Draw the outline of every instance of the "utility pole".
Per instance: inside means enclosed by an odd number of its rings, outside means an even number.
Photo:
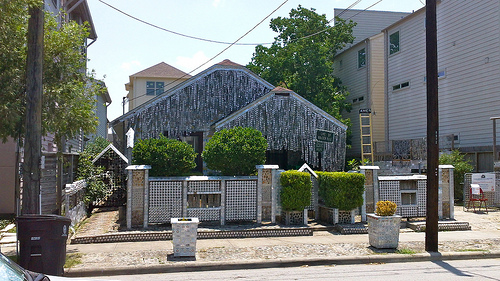
[[[29,12],[30,16],[28,24],[27,41],[27,64],[26,97],[26,112],[25,129],[24,152],[23,175],[22,214],[40,214],[40,193],[41,163],[41,137],[42,97],[43,93],[42,82],[43,58],[43,43],[44,15],[43,4],[35,7],[30,7]]]
[[[438,189],[439,185],[438,178],[439,144],[439,125],[438,102],[438,82],[437,39],[436,0],[426,0],[426,64],[427,86],[427,200],[425,250],[429,252],[438,252]]]

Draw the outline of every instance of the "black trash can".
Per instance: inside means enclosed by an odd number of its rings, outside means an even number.
[[[68,237],[68,231],[71,223],[71,219],[62,216],[52,215],[25,215],[17,217],[17,229],[19,244],[19,264],[26,269],[36,272],[52,275],[62,275],[64,272],[64,266],[66,255],[66,244]]]

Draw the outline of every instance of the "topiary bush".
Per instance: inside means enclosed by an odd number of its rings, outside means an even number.
[[[318,176],[319,188],[318,194],[328,208],[336,208],[340,210],[344,210],[349,211],[355,208],[360,207],[363,203],[364,184],[365,176],[359,173],[335,172],[317,172]]]
[[[266,156],[267,142],[260,131],[253,128],[236,127],[231,129],[224,129],[214,134],[205,147],[202,156],[209,169],[213,170],[220,171],[222,175],[249,175],[256,172],[255,165],[260,165],[265,163]]]
[[[133,164],[140,165],[151,165],[150,176],[177,176],[186,175],[192,169],[196,167],[195,159],[197,154],[189,144],[176,140],[167,138],[164,136],[160,136],[160,138],[155,139],[155,138],[140,140],[135,144],[132,152]]]
[[[312,185],[311,179],[311,175],[306,172],[291,171],[287,171],[282,173],[280,178],[281,188],[280,197],[283,210],[288,211],[301,211],[310,205]]]

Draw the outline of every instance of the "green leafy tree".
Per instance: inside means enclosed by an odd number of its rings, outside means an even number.
[[[454,165],[454,196],[456,200],[461,201],[463,200],[463,188],[464,178],[466,173],[471,173],[473,170],[473,166],[465,158],[465,154],[461,154],[457,149],[448,154],[446,153],[441,154],[439,158],[439,165]]]
[[[152,138],[150,139],[139,140],[134,146],[132,153],[133,163],[143,165],[151,165],[151,169],[149,173],[152,176],[178,176],[185,175],[192,169],[196,167],[195,161],[197,154],[192,146],[184,142],[167,138],[162,135],[157,139]]]
[[[292,9],[289,14],[289,18],[279,17],[271,20],[270,26],[272,30],[278,33],[272,45],[267,47],[261,45],[257,46],[251,62],[246,66],[264,79],[275,85],[281,85],[294,91],[338,119],[344,121],[341,116],[342,109],[350,109],[350,104],[346,103],[345,99],[348,94],[345,87],[341,86],[340,80],[332,75],[334,57],[337,51],[353,41],[352,30],[355,24],[351,21],[348,23],[338,17],[335,26],[330,26],[326,16],[317,14],[314,9],[306,9],[299,5],[297,9]]]
[[[65,23],[58,24],[54,15],[46,14],[44,26],[44,51],[43,82],[44,92],[42,110],[42,134],[54,133],[57,144],[60,148],[62,139],[70,139],[81,132],[90,133],[94,131],[97,124],[97,119],[94,114],[95,102],[95,95],[103,89],[96,81],[88,77],[85,72],[86,56],[82,49],[88,33],[88,24],[80,25],[72,21]],[[3,102],[0,106],[0,138],[5,141],[9,137],[22,138],[24,134],[24,119],[26,99],[26,63],[27,47],[26,41],[28,14],[28,7],[42,3],[38,0],[0,0],[0,74],[0,98]]]
[[[95,203],[105,198],[106,192],[106,185],[103,178],[104,168],[99,166],[97,166],[92,163],[93,159],[109,145],[109,141],[101,137],[97,137],[95,140],[87,143],[84,150],[80,154],[77,172],[77,179],[80,180],[84,179],[87,183],[87,187],[85,191],[84,200],[89,215],[91,213]]]
[[[260,131],[253,128],[236,127],[231,129],[224,129],[214,134],[205,147],[202,156],[209,169],[220,171],[224,175],[249,175],[255,172],[255,166],[261,164],[265,163],[266,156],[267,142]]]

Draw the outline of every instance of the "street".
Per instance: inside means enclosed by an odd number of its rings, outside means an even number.
[[[500,259],[482,259],[480,260],[469,260],[447,261],[376,264],[329,266],[316,266],[306,267],[257,269],[247,270],[213,271],[209,271],[177,273],[116,276],[108,277],[109,279],[126,281],[157,280],[315,280],[330,280],[334,279],[343,280],[363,280],[368,278],[372,281],[405,280],[500,280]],[[102,279],[107,277],[97,277],[94,279]]]

